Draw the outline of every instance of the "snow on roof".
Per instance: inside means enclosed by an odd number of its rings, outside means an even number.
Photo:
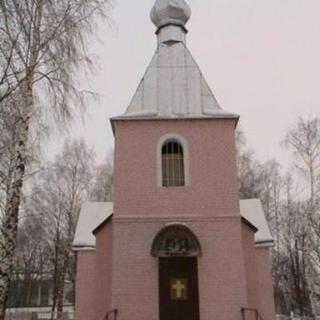
[[[96,240],[93,234],[93,230],[97,228],[103,221],[112,215],[113,211],[113,202],[89,202],[83,204],[80,213],[76,229],[73,245],[74,250],[89,249],[94,249],[96,245]]]
[[[102,223],[113,214],[113,202],[92,202],[90,203],[84,203],[80,213],[73,244],[74,250],[91,250],[95,248],[96,240],[93,231]],[[264,213],[259,199],[240,200],[240,209],[241,215],[258,229],[255,235],[255,240],[257,245],[272,245],[273,241],[269,226]]]
[[[257,245],[261,245],[263,244],[268,245],[273,245],[273,240],[268,223],[263,210],[261,202],[259,199],[250,199],[246,200],[240,200],[240,211],[242,216],[255,226],[258,230],[255,235],[255,240]]]

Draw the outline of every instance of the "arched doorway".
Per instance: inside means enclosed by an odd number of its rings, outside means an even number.
[[[159,308],[160,320],[199,320],[199,295],[197,258],[201,253],[200,243],[194,233],[187,227],[181,224],[171,224],[159,231],[154,240],[152,246],[151,254],[159,259]]]

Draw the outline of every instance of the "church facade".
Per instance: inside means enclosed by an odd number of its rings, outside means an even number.
[[[184,0],[157,0],[151,12],[151,18],[157,29],[158,45],[154,56],[125,114],[111,119],[115,140],[114,203],[88,203],[83,206],[79,219],[74,242],[74,249],[77,255],[76,298],[76,320],[105,320],[110,319],[129,320],[225,320],[258,319],[271,320],[275,319],[269,250],[273,242],[259,199],[239,201],[236,163],[235,130],[238,120],[238,115],[224,111],[219,105],[186,45],[187,23],[192,11]]]

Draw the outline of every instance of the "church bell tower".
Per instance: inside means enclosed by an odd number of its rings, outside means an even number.
[[[157,0],[151,11],[151,19],[157,29],[157,49],[125,114],[112,119],[115,138],[115,170],[113,236],[113,267],[112,300],[113,306],[119,308],[119,318],[124,319],[184,320],[239,319],[240,305],[245,305],[247,300],[243,250],[241,243],[241,227],[237,181],[234,130],[238,119],[237,115],[222,110],[186,45],[187,25],[192,10],[184,0]]]

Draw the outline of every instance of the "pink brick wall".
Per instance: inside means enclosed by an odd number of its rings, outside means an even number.
[[[183,121],[132,121],[115,123],[115,175],[113,249],[112,306],[119,309],[119,320],[157,320],[159,316],[158,303],[158,261],[150,255],[151,244],[158,231],[168,222],[184,222],[197,234],[203,249],[203,254],[198,260],[201,320],[236,320],[241,318],[241,306],[247,304],[247,296],[239,205],[235,155],[234,132],[234,121],[224,120],[185,120]],[[157,186],[157,146],[161,136],[172,133],[183,136],[188,141],[190,170],[190,186],[182,188],[163,188]]]
[[[262,316],[264,320],[275,320],[275,312],[273,292],[271,273],[271,260],[269,254],[269,247],[256,247],[254,243],[254,232],[244,223],[242,229],[244,255],[245,259],[246,277],[247,281],[248,303],[247,307],[256,308]],[[251,318],[247,320],[254,319],[254,314],[251,314]]]
[[[75,320],[95,320],[95,261],[95,251],[78,251],[77,254],[77,262],[76,285],[76,295],[75,316]]]
[[[112,266],[113,270],[112,285],[112,307],[119,309],[119,320],[154,320],[158,319],[158,296],[156,295],[158,283],[157,268],[157,261],[150,254],[151,243],[154,235],[157,231],[158,227],[151,223],[144,224],[131,222],[118,222],[114,221],[113,230],[114,236]]]
[[[271,272],[271,260],[269,248],[263,247],[256,247],[256,266],[257,274],[256,278],[257,296],[258,303],[259,309],[264,319],[265,320],[275,320],[275,309],[273,291]]]
[[[174,120],[164,121],[119,121],[114,124],[115,130],[115,171],[114,206],[116,215],[154,215],[158,216],[193,215],[239,215],[238,188],[235,155],[234,130],[235,121],[227,120]],[[159,140],[163,135],[173,133],[181,135],[187,140],[189,146],[190,162],[190,187],[182,188],[161,188],[157,186],[157,146]]]
[[[202,256],[198,259],[199,267],[200,297],[200,314],[202,320],[207,320],[216,319],[223,320],[240,319],[240,307],[247,302],[245,286],[245,274],[242,248],[241,243],[240,219],[225,219],[204,222],[193,227],[199,237],[202,246],[203,252]]]
[[[258,307],[257,303],[256,284],[256,252],[254,240],[254,236],[255,234],[253,229],[249,227],[246,223],[242,222],[242,235],[243,247],[245,263],[245,267],[247,283],[248,303],[245,307],[254,308]]]
[[[240,223],[239,218],[194,219],[195,221],[185,221],[181,218],[176,220],[187,225],[198,236],[202,246],[202,256],[198,258],[200,302],[200,312],[202,320],[208,320],[217,319],[222,320],[241,319],[240,308],[247,303]],[[118,219],[114,220],[114,241],[112,298],[113,307],[119,309],[119,320],[124,320],[129,318],[133,320],[157,320],[159,315],[158,306],[158,259],[150,255],[151,244],[158,231],[165,225],[165,220],[153,218],[147,221],[139,220],[135,222]]]
[[[113,226],[111,222],[108,223],[103,225],[99,231],[96,235],[96,253],[97,251],[95,270],[96,278],[95,287],[96,285],[95,298],[96,302],[95,313],[95,320],[104,320],[107,312],[111,310],[111,294],[112,272],[112,230]]]
[[[186,224],[199,238],[202,248],[202,256],[198,258],[200,305],[201,320],[208,320],[215,319],[218,314],[220,320],[240,319],[240,307],[245,306],[257,308],[265,320],[274,320],[274,307],[270,268],[269,248],[254,248],[254,233],[247,225],[242,224],[240,229],[239,218],[224,218],[202,219],[198,217],[191,217],[185,220],[181,217],[174,220]],[[95,272],[97,276],[95,293],[96,301],[96,320],[103,319],[106,312],[112,308],[119,308],[119,320],[130,318],[134,319],[158,320],[158,259],[150,256],[150,250],[153,239],[166,222],[172,222],[174,218],[164,220],[155,218],[147,219],[131,217],[115,219],[114,223],[106,225],[100,230],[97,236],[97,256]],[[88,261],[85,261],[86,268],[78,269],[83,273],[81,279],[86,289],[84,297],[89,304],[90,295],[88,289],[88,284],[92,274],[88,268]],[[90,308],[83,307],[81,312],[77,309],[77,319],[90,319]],[[112,240],[112,229],[115,241],[113,243],[113,281],[111,281],[111,261],[110,257]],[[110,296],[111,283],[112,285],[112,307]],[[81,297],[77,297],[77,301],[81,303]],[[254,319],[252,314],[247,319]]]

